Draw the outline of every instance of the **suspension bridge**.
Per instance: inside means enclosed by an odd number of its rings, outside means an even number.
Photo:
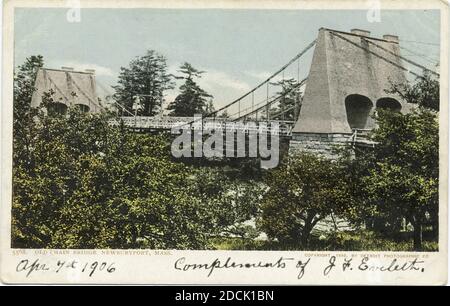
[[[112,121],[113,125],[121,122],[127,127],[133,130],[144,131],[170,130],[174,128],[188,126],[192,128],[210,126],[225,130],[229,127],[236,129],[249,129],[250,124],[234,124],[238,122],[247,123],[252,122],[255,130],[270,130],[271,126],[278,125],[277,132],[282,136],[290,136],[301,106],[302,91],[306,84],[307,78],[301,79],[300,60],[315,44],[314,40],[297,55],[275,72],[253,88],[236,99],[214,111],[207,114],[200,119],[189,117],[154,116],[150,117],[139,116],[116,101],[116,107],[127,116],[121,116],[119,120]],[[290,77],[286,78],[289,67],[291,71]],[[282,90],[273,94],[273,89]],[[295,67],[295,75],[291,74]],[[289,81],[289,87],[284,83]]]
[[[122,124],[133,131],[167,131],[176,128],[202,128],[209,126],[226,130],[230,125],[234,129],[264,129],[275,134],[292,138],[293,142],[306,142],[341,141],[374,145],[367,141],[367,133],[375,127],[370,117],[377,107],[389,107],[397,110],[408,111],[409,106],[400,101],[398,96],[385,94],[390,81],[406,82],[405,73],[419,79],[426,73],[439,78],[439,73],[410,58],[416,56],[430,63],[434,62],[430,57],[400,45],[398,37],[391,35],[386,35],[381,38],[370,37],[370,32],[357,29],[347,32],[321,28],[317,38],[308,44],[297,54],[286,63],[257,85],[234,100],[199,118],[187,117],[173,117],[164,115],[150,116],[141,116],[118,101],[114,101],[115,106],[122,115],[111,121],[112,125]],[[79,86],[75,87],[87,98],[90,104],[100,107],[99,103]],[[310,50],[315,50],[309,68],[304,58]],[[401,49],[409,53],[409,58],[399,53]],[[273,125],[279,126],[275,131],[269,128]],[[253,121],[253,125],[234,123],[247,123]]]
[[[320,64],[313,61],[311,67],[307,67],[303,60],[306,54],[316,45],[315,57],[321,60],[319,50],[328,49],[327,52],[335,54],[335,66],[338,67],[343,60],[342,56],[347,56],[349,61],[357,61],[359,53],[370,56],[372,62],[376,60],[379,67],[374,67],[375,73],[386,80],[372,80],[381,84],[382,90],[388,89],[386,81],[391,78],[404,81],[402,76],[406,73],[419,78],[426,72],[438,78],[439,73],[400,54],[397,48],[407,50],[409,54],[418,54],[408,48],[401,47],[397,37],[390,35],[386,35],[381,39],[370,37],[368,32],[356,30],[350,33],[327,29],[323,29],[323,33],[329,36],[324,45],[316,46],[318,41],[324,38],[319,37],[308,44],[297,54],[279,69],[253,88],[227,104],[197,120],[193,118],[161,116],[149,117],[135,116],[129,113],[121,119],[125,125],[131,129],[141,130],[168,130],[174,127],[183,127],[187,125],[193,128],[200,119],[202,124],[196,126],[206,126],[213,121],[219,127],[226,128],[227,123],[242,122],[253,122],[257,125],[264,123],[267,127],[274,123],[280,125],[279,134],[285,136],[291,136],[295,125],[304,119],[301,111],[304,100],[305,89],[308,85],[308,76],[309,70],[315,72]],[[347,133],[352,134],[347,138],[352,141],[364,140],[371,127],[353,125]],[[355,64],[351,73],[354,77],[361,68]],[[332,44],[340,44],[345,51],[333,49]],[[357,78],[355,78],[355,86],[359,86]],[[347,110],[347,118],[352,114]],[[329,73],[323,77],[331,78]],[[365,87],[379,84],[369,84]],[[331,101],[337,104],[340,101]],[[311,88],[315,84],[309,84]],[[323,112],[328,111],[324,107]],[[429,62],[429,58],[424,58]],[[345,79],[345,75],[340,76]],[[243,129],[246,125],[241,125]]]

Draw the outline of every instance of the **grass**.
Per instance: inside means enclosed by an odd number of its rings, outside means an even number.
[[[298,244],[283,244],[276,241],[256,241],[251,239],[235,238],[215,238],[211,241],[214,249],[221,250],[293,250],[316,251],[413,251],[413,240],[404,238],[399,240],[395,240],[381,237],[370,231],[354,231],[352,232],[345,232],[333,233],[323,239],[317,237],[313,237],[310,242],[309,246],[306,250]],[[423,241],[423,251],[438,251],[438,241]]]

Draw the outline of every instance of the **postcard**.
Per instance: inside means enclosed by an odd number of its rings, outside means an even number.
[[[5,284],[300,285],[442,285],[447,282],[448,228],[448,3],[441,1],[340,0],[336,1],[252,1],[102,0],[51,1],[6,0],[3,4],[3,41],[1,123],[0,279]],[[271,298],[257,294],[249,299]]]

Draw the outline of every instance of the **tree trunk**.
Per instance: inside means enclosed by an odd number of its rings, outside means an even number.
[[[334,217],[334,214],[332,213],[330,214],[334,227],[334,228],[337,233],[338,229],[337,223]]]
[[[309,242],[310,230],[310,226],[305,224],[305,226],[302,232],[301,239],[301,243],[303,250],[307,250],[307,249]]]
[[[417,251],[421,251],[422,249],[422,244],[423,240],[422,233],[422,223],[419,221],[417,221],[414,225],[414,250]]]
[[[308,246],[311,232],[317,222],[313,222],[316,215],[314,211],[310,211],[306,213],[306,215],[305,222],[303,227],[300,241],[303,249],[306,250]]]
[[[431,215],[432,225],[432,239],[438,240],[439,234],[439,215],[436,213],[434,212],[429,215]]]

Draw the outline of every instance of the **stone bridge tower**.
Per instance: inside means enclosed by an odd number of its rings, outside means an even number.
[[[59,113],[66,113],[68,107],[75,106],[83,111],[95,113],[101,111],[102,108],[98,99],[96,88],[95,70],[77,71],[69,67],[62,67],[60,70],[56,69],[40,68],[37,73],[35,84],[36,90],[32,97],[31,106],[36,107],[41,104],[43,95],[51,90],[54,91],[52,108]]]
[[[391,87],[391,83],[405,83],[406,79],[399,54],[399,40],[397,36],[384,34],[383,39],[370,37],[370,32],[362,30],[354,29],[350,33],[321,28],[319,31],[299,118],[292,132],[291,148],[330,154],[332,144],[340,144],[350,141],[356,130],[361,132],[375,128],[375,123],[372,117],[377,108],[389,108],[397,111],[408,112],[411,108],[397,96],[386,92]]]

